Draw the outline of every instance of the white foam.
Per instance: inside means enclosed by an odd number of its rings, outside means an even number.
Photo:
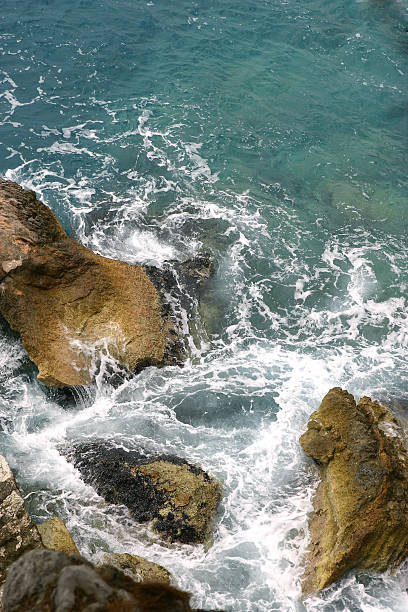
[[[133,231],[127,242],[128,246],[128,254],[136,261],[140,263],[148,263],[160,266],[165,262],[177,258],[177,253],[175,248],[158,240],[157,236],[151,232],[135,230],[137,231]]]
[[[318,472],[299,451],[298,438],[309,416],[330,387],[340,385],[359,396],[403,389],[408,376],[405,365],[408,342],[405,289],[406,254],[404,242],[371,234],[363,228],[327,237],[322,216],[310,234],[291,194],[278,184],[270,207],[251,193],[221,186],[199,143],[183,142],[179,122],[158,130],[156,110],[162,102],[144,99],[131,110],[138,119],[136,128],[120,132],[120,117],[127,104],[92,99],[107,112],[108,136],[84,122],[63,125],[62,132],[43,127],[45,143],[39,159],[24,159],[18,168],[8,171],[6,176],[36,190],[40,197],[56,189],[81,241],[104,255],[129,261],[160,264],[169,259],[177,259],[201,249],[201,230],[208,222],[216,248],[221,252],[217,291],[227,302],[219,335],[209,339],[183,368],[147,369],[115,390],[103,381],[104,366],[115,367],[107,352],[92,393],[81,406],[63,409],[51,400],[46,400],[36,384],[18,370],[24,354],[19,344],[7,339],[0,346],[0,365],[14,393],[7,408],[13,426],[7,442],[13,468],[18,466],[26,487],[36,489],[29,496],[30,505],[41,519],[58,511],[72,529],[83,555],[96,559],[104,549],[136,553],[168,566],[183,587],[195,593],[194,605],[250,612],[309,610],[357,609],[400,612],[406,605],[406,568],[396,575],[364,580],[351,575],[318,597],[300,603],[302,557],[308,542],[307,520]],[[168,548],[144,525],[137,525],[124,509],[106,505],[57,451],[61,444],[104,437],[130,449],[141,448],[184,456],[223,480],[224,496],[210,551],[186,546]],[[146,174],[133,167],[125,172],[128,188],[124,194],[110,186],[112,171],[119,172],[114,157],[100,154],[101,144],[127,144],[131,138],[151,170]],[[92,236],[87,234],[87,215],[99,207],[98,196],[116,217],[111,221],[100,220]],[[85,155],[94,163],[94,175],[67,176],[64,164]],[[164,207],[159,200],[162,194],[174,195]],[[159,213],[150,214],[150,205],[158,205]],[[104,172],[110,181],[98,183]],[[391,279],[390,286],[384,287],[384,276]],[[13,109],[14,97],[7,101]]]

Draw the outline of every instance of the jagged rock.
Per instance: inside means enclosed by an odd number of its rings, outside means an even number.
[[[104,565],[118,568],[120,570],[126,575],[138,582],[162,582],[166,584],[170,584],[171,574],[162,566],[147,560],[142,557],[125,553],[108,553],[104,555]]]
[[[173,262],[174,265],[177,271],[184,275],[185,277],[190,278],[192,283],[199,286],[203,285],[214,273],[215,268],[215,264],[211,256],[207,253],[199,253],[194,257],[183,262]]]
[[[43,544],[46,549],[63,552],[69,554],[79,554],[79,551],[69,531],[60,517],[54,517],[37,526]]]
[[[62,452],[79,469],[85,482],[94,486],[97,492],[110,503],[125,504],[138,521],[152,521],[152,528],[167,540],[187,543],[210,542],[211,529],[217,506],[221,496],[220,484],[200,468],[177,457],[164,455],[152,457],[110,446],[105,443],[94,442],[80,444]]]
[[[216,269],[214,261],[208,253],[199,253],[194,257],[182,262],[175,260],[166,261],[160,269],[154,266],[145,265],[143,268],[154,285],[161,299],[162,305],[162,315],[165,319],[169,317],[180,322],[182,328],[185,324],[185,318],[188,322],[189,333],[197,347],[201,344],[201,334],[197,329],[197,321],[198,317],[204,323],[201,311],[204,302],[202,300],[205,285]],[[168,345],[164,357],[171,362],[179,364],[185,359],[185,348],[180,338],[170,332]]]
[[[86,385],[91,381],[99,358],[103,359],[107,350],[126,370],[131,371],[150,364],[163,365],[169,357],[168,345],[175,346],[177,336],[170,317],[162,317],[162,305],[158,293],[142,267],[104,258],[69,238],[49,208],[37,200],[34,192],[25,190],[15,183],[0,179],[0,311],[12,327],[20,333],[24,347],[39,370],[38,379],[48,386]]]
[[[154,583],[138,584],[115,568],[94,568],[92,564],[77,556],[54,551],[45,550],[30,552],[14,563],[10,569],[4,589],[3,600],[3,612],[112,612],[120,610],[124,612],[143,611],[160,612],[190,612],[189,602],[190,598],[188,594],[163,584]]]
[[[4,457],[0,456],[0,584],[4,582],[7,574],[8,567],[23,554],[31,549],[43,547],[40,536],[36,527],[29,516],[25,508],[23,499],[18,488],[11,470],[7,462]]]
[[[189,603],[190,595],[171,586],[161,583],[137,583],[117,569],[108,567],[94,568],[92,564],[78,556],[54,551],[31,551],[14,563],[10,569],[4,589],[3,602],[4,612],[176,612],[205,612],[192,610]]]
[[[200,289],[214,273],[216,267],[212,257],[207,253],[203,252],[185,261],[171,260],[164,262],[164,268],[160,269],[154,266],[148,265],[142,266],[161,295],[162,295],[164,303],[166,294],[174,296],[180,302],[184,301],[184,305],[188,311],[189,308],[187,301],[190,297],[198,298],[200,294]]]
[[[408,554],[408,450],[406,436],[401,424],[389,410],[364,396],[357,405],[352,395],[338,388],[334,388],[326,395],[317,411],[311,415],[306,433],[301,436],[300,443],[304,451],[321,466],[321,480],[314,499],[314,511],[310,526],[311,541],[307,558],[303,586],[306,595],[327,587],[349,569],[358,568],[380,572],[397,567]]]

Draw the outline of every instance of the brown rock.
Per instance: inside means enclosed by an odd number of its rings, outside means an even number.
[[[0,584],[4,582],[7,572],[9,566],[24,553],[33,549],[43,547],[40,536],[36,527],[29,516],[25,508],[23,499],[20,493],[10,468],[4,457],[0,456]]]
[[[76,555],[67,555],[61,552],[44,550],[29,552],[11,566],[4,589],[3,602],[4,612],[90,612],[91,610],[101,612],[166,612],[193,612],[189,604],[190,595],[163,583],[137,583],[117,569],[109,567],[96,568],[84,559]]]
[[[122,571],[124,574],[129,576],[137,582],[161,582],[166,584],[170,584],[171,574],[162,566],[147,560],[142,557],[125,553],[108,553],[104,555],[104,565],[115,567]]]
[[[125,504],[138,521],[152,521],[152,528],[167,540],[188,543],[210,543],[212,529],[218,503],[221,497],[221,485],[199,467],[189,463],[184,459],[169,455],[150,456],[114,447],[104,442],[96,442],[75,444],[71,449],[64,449],[63,453],[80,471],[85,482],[95,487],[96,491],[110,503]]]
[[[210,535],[210,528],[221,494],[220,485],[203,471],[198,468],[187,463],[173,463],[169,457],[164,458],[131,468],[131,474],[135,476],[142,475],[154,483],[156,491],[165,493],[166,501],[159,511],[159,517],[153,520],[153,529],[172,539],[181,539],[181,541],[189,541],[208,542]]]
[[[338,388],[334,388],[326,395],[317,411],[311,415],[306,433],[301,436],[300,443],[305,453],[321,465],[321,480],[314,499],[314,511],[310,526],[311,539],[304,576],[303,589],[306,595],[327,587],[349,569],[358,568],[380,572],[397,567],[408,554],[408,454],[407,439],[400,423],[388,409],[364,396],[357,405],[353,396]]]
[[[79,554],[79,551],[70,533],[61,518],[57,517],[54,517],[37,526],[43,544],[46,549],[64,552],[68,554]]]
[[[19,331],[24,347],[39,370],[38,379],[48,386],[84,385],[89,383],[96,363],[107,351],[129,371],[150,364],[160,364],[164,358],[168,337],[172,334],[170,322],[161,316],[161,303],[157,292],[142,267],[104,258],[69,238],[49,208],[37,200],[34,192],[25,190],[15,183],[0,179],[0,310],[13,329]]]

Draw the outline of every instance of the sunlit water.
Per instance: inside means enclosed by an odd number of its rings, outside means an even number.
[[[247,612],[292,611],[407,611],[408,564],[392,576],[350,573],[320,596],[301,602],[302,556],[307,546],[307,520],[317,479],[317,469],[303,456],[297,441],[310,414],[331,386],[341,386],[353,393],[408,407],[407,231],[407,11],[404,3],[375,1],[221,0],[174,1],[86,0],[3,0],[0,14],[0,175],[32,188],[57,214],[69,234],[105,256],[162,266],[167,259],[183,259],[203,250],[210,251],[219,266],[202,299],[198,329],[185,368],[148,369],[116,389],[101,381],[69,405],[57,400],[41,387],[16,335],[2,323],[0,338],[0,404],[1,450],[15,471],[33,518],[39,522],[58,513],[65,521],[84,556],[96,561],[107,551],[136,553],[167,566],[180,586],[194,593],[195,606]],[[167,546],[144,525],[134,524],[125,508],[106,505],[57,451],[60,446],[74,441],[104,438],[127,448],[176,454],[194,462],[222,481],[224,494],[211,547]]]

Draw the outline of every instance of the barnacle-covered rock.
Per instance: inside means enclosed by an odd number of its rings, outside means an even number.
[[[128,507],[134,517],[139,521],[152,521],[153,529],[166,539],[186,543],[208,543],[211,538],[211,531],[218,503],[221,497],[221,489],[220,484],[199,467],[189,463],[185,460],[174,456],[147,456],[137,452],[129,452],[102,442],[76,444],[70,449],[63,450],[64,455],[79,469],[85,482],[94,486],[97,492],[109,502],[123,504]]]

